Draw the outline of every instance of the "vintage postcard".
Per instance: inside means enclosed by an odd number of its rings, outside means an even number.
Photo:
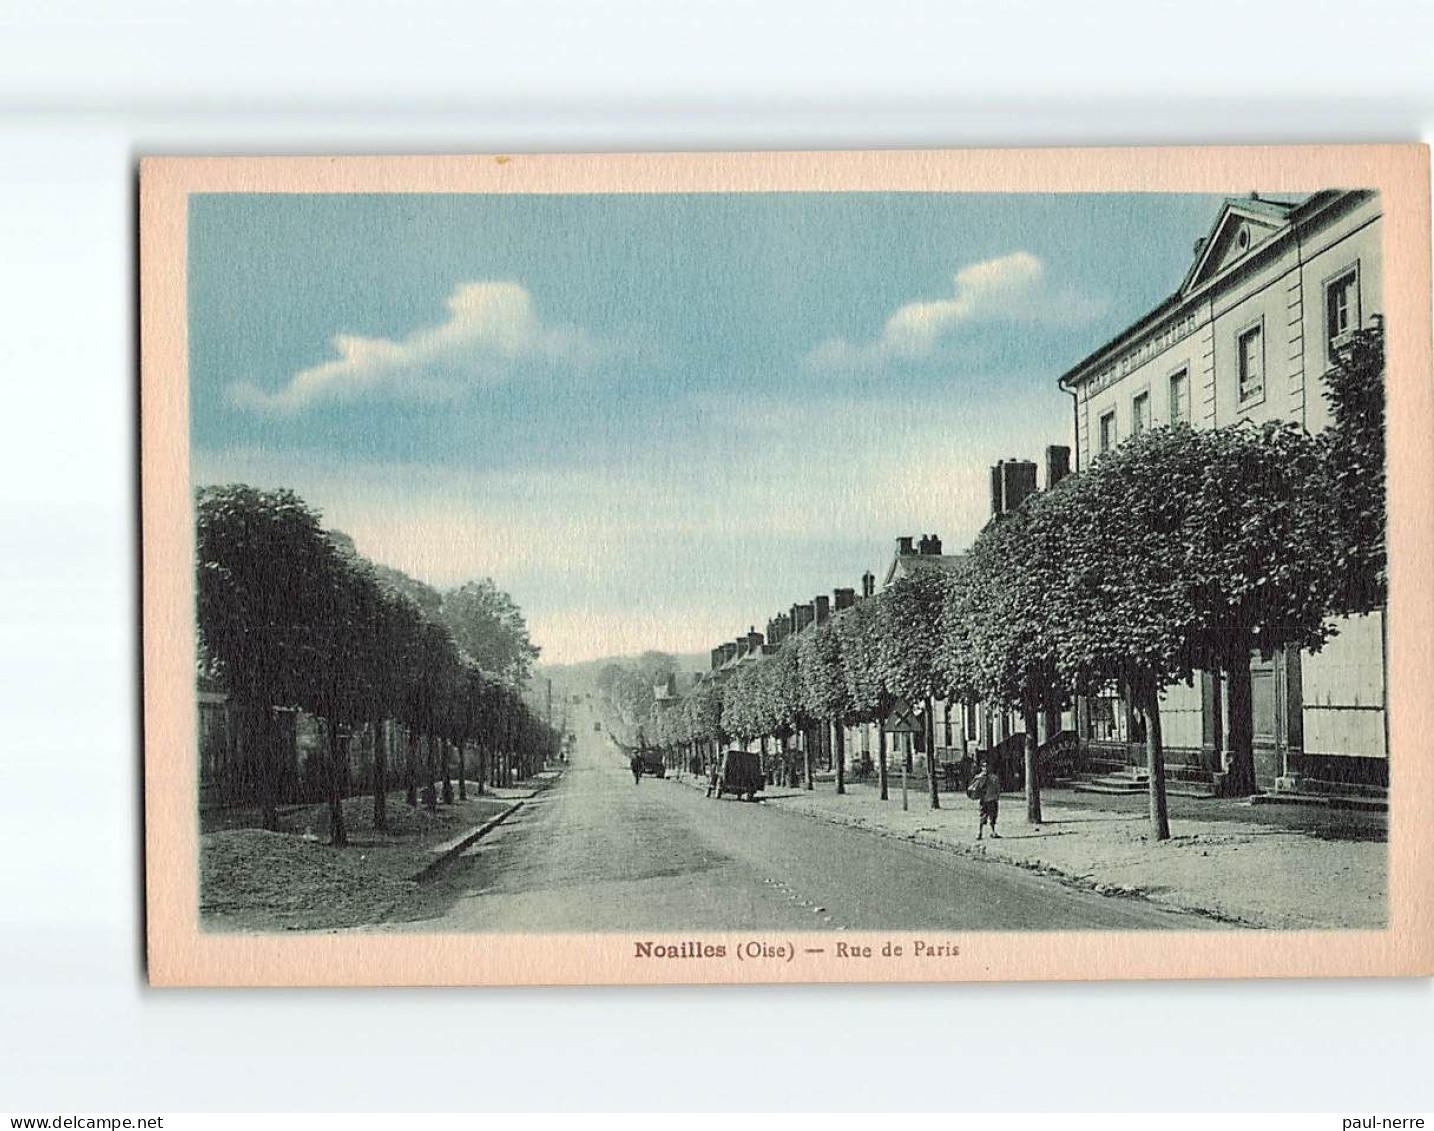
[[[1428,151],[1420,145],[1169,149],[334,158],[147,158],[140,167],[143,600],[149,978],[159,986],[887,981],[1429,974],[1434,966],[1434,767],[1429,758],[1434,539]]]

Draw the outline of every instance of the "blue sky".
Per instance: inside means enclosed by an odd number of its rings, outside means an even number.
[[[885,568],[895,536],[936,532],[951,552],[967,545],[987,516],[985,467],[1002,457],[1039,457],[1046,443],[1070,443],[1070,399],[1055,386],[1056,376],[1174,290],[1218,210],[1219,197],[1184,195],[804,194],[528,196],[223,194],[192,197],[190,232],[190,371],[194,481],[293,486],[367,554],[440,586],[490,575],[523,606],[546,661],[563,662],[651,647],[701,651],[790,605]]]

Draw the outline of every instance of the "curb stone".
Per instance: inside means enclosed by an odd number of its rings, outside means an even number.
[[[548,789],[562,777],[559,775],[533,790],[528,797],[518,800],[482,824],[439,848],[437,856],[412,877],[413,882],[423,883],[429,880],[448,863],[488,833],[503,823],[529,800]]]
[[[444,866],[482,837],[502,823],[525,804],[525,800],[519,800],[476,828],[444,846],[436,857],[416,873],[412,878],[415,883],[423,883],[431,879]]]
[[[1038,859],[1021,859],[987,852],[987,843],[967,845],[919,830],[911,833],[893,829],[855,813],[848,815],[817,809],[793,808],[778,805],[777,808],[793,815],[892,839],[907,840],[982,863],[1004,865],[1040,875],[1068,887],[1107,898],[1138,900],[1156,908],[1179,914],[1185,914],[1234,927],[1253,929],[1266,928],[1265,924],[1204,907],[1153,899],[1142,888],[1096,880],[1091,874],[1071,873]],[[674,778],[678,784],[688,784]]]

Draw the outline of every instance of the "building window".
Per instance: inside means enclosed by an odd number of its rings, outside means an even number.
[[[1088,739],[1098,742],[1124,742],[1128,740],[1125,705],[1115,688],[1107,688],[1088,701]]]
[[[1189,389],[1188,371],[1183,369],[1171,376],[1169,381],[1170,421],[1172,425],[1185,424],[1190,423]]]
[[[1264,396],[1264,352],[1262,328],[1259,324],[1240,333],[1238,340],[1239,388],[1239,401],[1241,405],[1261,401]]]
[[[1113,410],[1100,416],[1099,429],[1099,450],[1103,454],[1111,450],[1116,442],[1116,414]]]
[[[1357,269],[1351,269],[1326,284],[1326,338],[1329,361],[1334,362],[1338,351],[1345,343],[1351,333],[1358,328],[1360,319],[1358,279]]]
[[[1137,435],[1147,430],[1150,426],[1150,396],[1148,390],[1135,396],[1132,403],[1132,434]]]

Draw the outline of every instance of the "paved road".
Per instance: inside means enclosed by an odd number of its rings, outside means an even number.
[[[1208,923],[1139,903],[1077,891],[1006,865],[978,861],[755,804],[705,798],[703,792],[675,782],[646,778],[636,786],[621,755],[593,732],[590,716],[568,771],[557,785],[533,799],[457,861],[392,918],[391,929],[515,932],[830,929],[874,930],[1193,929]]]

